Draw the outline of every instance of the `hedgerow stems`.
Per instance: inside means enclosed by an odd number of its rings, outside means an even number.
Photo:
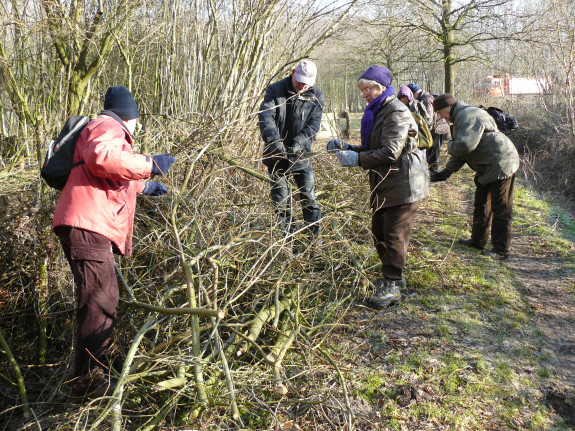
[[[145,333],[151,329],[157,322],[157,314],[153,313],[146,321],[134,338],[134,339],[126,356],[123,367],[114,391],[111,397],[111,401],[105,410],[101,413],[96,421],[92,425],[90,430],[99,430],[100,425],[110,412],[114,417],[114,426],[113,431],[119,430],[121,425],[121,411],[122,399],[124,392],[124,387],[127,382],[127,378],[129,374],[132,363],[138,350],[140,344],[144,337]]]
[[[12,353],[6,340],[3,335],[2,331],[0,329],[0,345],[4,351],[12,368],[16,381],[19,390],[20,396],[22,403],[23,414],[25,419],[27,419],[31,412],[29,405],[25,386],[23,378],[18,364]]]

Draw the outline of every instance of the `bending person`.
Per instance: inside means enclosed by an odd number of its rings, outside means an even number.
[[[443,170],[431,177],[431,182],[444,181],[466,164],[476,172],[474,179],[476,185],[471,238],[458,240],[461,244],[478,249],[490,257],[501,260],[509,258],[511,246],[511,231],[515,174],[520,162],[518,153],[512,141],[504,134],[498,131],[496,123],[490,115],[482,109],[459,102],[452,94],[447,93],[437,97],[433,102],[435,111],[444,119],[453,123],[451,132],[452,140],[447,143],[448,153],[451,157]],[[488,242],[490,225],[493,250],[485,251]]]

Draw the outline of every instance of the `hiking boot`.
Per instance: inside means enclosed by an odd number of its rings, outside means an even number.
[[[480,247],[474,240],[470,239],[459,238],[458,243],[462,245],[480,250],[484,250],[484,247]]]
[[[387,307],[396,303],[401,300],[400,284],[400,280],[389,280],[384,278],[373,284],[380,287],[372,296],[368,298],[368,305],[374,308],[382,308]]]
[[[97,367],[93,369],[87,374],[78,378],[73,382],[71,392],[72,396],[80,398],[97,398],[102,397],[109,393],[114,389],[108,377],[102,368]]]
[[[504,253],[498,252],[493,249],[489,249],[491,250],[484,250],[480,253],[492,259],[501,261],[510,259],[509,258],[509,253]]]

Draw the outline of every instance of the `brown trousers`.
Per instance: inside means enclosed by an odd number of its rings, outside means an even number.
[[[488,242],[489,236],[489,228],[491,224],[491,236],[493,248],[497,253],[508,255],[510,253],[511,233],[515,175],[506,179],[483,185],[475,181],[476,187],[474,203],[473,224],[471,238],[480,248],[485,248]]]
[[[65,226],[60,226],[55,229],[72,270],[76,287],[77,301],[76,319],[77,323],[77,331],[75,343],[74,376],[81,377],[88,374],[90,370],[98,365],[113,340],[113,333],[116,322],[116,310],[119,299],[119,292],[114,265],[114,258],[111,241],[102,235],[81,229]]]
[[[399,280],[402,278],[406,260],[410,236],[414,223],[416,214],[419,207],[419,202],[416,202],[407,204],[385,208],[380,208],[375,211],[372,216],[372,233],[374,237],[376,249],[382,263],[382,272],[384,277],[391,280]]]

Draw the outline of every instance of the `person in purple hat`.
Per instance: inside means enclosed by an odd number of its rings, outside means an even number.
[[[341,166],[348,167],[358,166],[369,171],[369,181],[371,190],[370,201],[372,212],[372,231],[376,248],[382,264],[382,277],[372,283],[375,291],[368,301],[369,306],[380,308],[394,304],[401,299],[401,288],[406,288],[406,282],[403,274],[410,236],[420,201],[429,194],[429,177],[425,153],[418,149],[417,136],[418,128],[412,115],[407,107],[396,98],[395,91],[391,85],[391,72],[385,67],[371,65],[358,81],[359,90],[367,104],[361,122],[361,146],[352,146],[341,140],[331,140],[326,148],[336,156]]]
[[[414,99],[413,93],[408,86],[401,86],[397,96],[399,100],[403,103],[409,108],[411,112],[418,113],[431,129],[432,123],[431,118],[427,110],[419,100]]]
[[[428,115],[424,118],[429,118],[429,122],[428,125],[430,126],[433,142],[432,147],[427,149],[426,152],[429,170],[431,175],[439,173],[441,148],[442,144],[446,139],[449,131],[449,126],[446,120],[445,120],[435,112],[433,106],[434,96],[428,92],[422,89],[414,83],[410,83],[407,87],[412,91],[414,99],[420,102],[425,109]]]

